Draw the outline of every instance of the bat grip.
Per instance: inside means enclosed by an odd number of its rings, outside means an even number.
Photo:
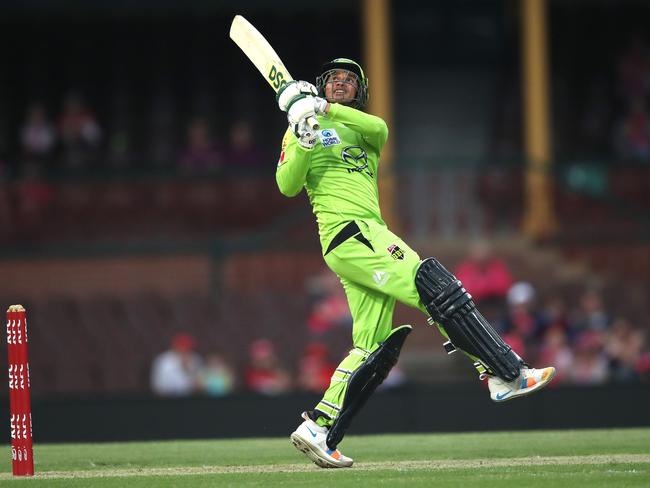
[[[307,118],[307,123],[313,131],[314,130],[318,130],[320,126],[315,116],[311,116]]]

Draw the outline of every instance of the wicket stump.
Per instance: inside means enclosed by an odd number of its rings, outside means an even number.
[[[26,311],[22,305],[11,305],[7,311],[7,338],[10,403],[10,421],[12,452],[12,471],[14,476],[33,476],[34,470],[32,439],[32,429],[29,368],[27,346],[28,342],[26,318]]]

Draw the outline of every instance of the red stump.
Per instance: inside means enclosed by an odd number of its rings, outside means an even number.
[[[33,476],[34,470],[32,440],[32,426],[28,354],[27,347],[28,341],[25,309],[20,305],[11,305],[7,312],[7,334],[10,401],[10,418],[12,453],[12,467],[14,476]]]

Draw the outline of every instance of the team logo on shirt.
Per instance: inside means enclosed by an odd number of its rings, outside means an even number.
[[[341,141],[335,129],[323,129],[318,133],[322,147],[328,147],[334,145],[341,144]]]
[[[387,249],[389,253],[390,253],[394,260],[403,260],[405,255],[401,248],[395,244],[391,244]]]
[[[341,155],[343,161],[346,165],[346,169],[348,173],[358,172],[367,174],[373,178],[373,173],[368,168],[368,157],[366,151],[360,146],[347,146],[342,150]]]

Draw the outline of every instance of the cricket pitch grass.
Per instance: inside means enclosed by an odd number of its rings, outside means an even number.
[[[341,445],[342,451],[355,459],[355,466],[349,469],[325,470],[315,466],[291,446],[289,438],[108,443],[102,444],[35,444],[35,476],[31,479],[14,478],[11,474],[10,450],[7,446],[4,468],[0,473],[0,486],[18,486],[21,482],[31,486],[56,487],[212,487],[216,486],[305,487],[389,486],[482,487],[650,487],[650,428],[639,429],[539,431],[484,433],[348,436]]]

